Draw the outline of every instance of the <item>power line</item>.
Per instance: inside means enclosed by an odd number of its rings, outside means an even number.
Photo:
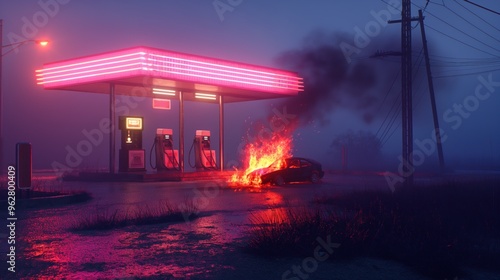
[[[383,121],[379,127],[375,135],[377,136],[381,129],[384,125],[392,111],[398,99],[397,97],[391,106],[391,107],[388,113]],[[395,84],[395,83],[401,72],[400,70],[397,75],[395,77],[391,86],[387,92],[379,108],[380,111],[381,106],[384,104],[387,97],[392,90]]]
[[[449,26],[455,30],[476,41],[486,46],[499,52],[500,52],[500,49],[498,49],[489,45],[474,37],[470,35],[456,27],[452,25],[446,21],[439,17],[427,11],[427,13],[443,23]],[[420,9],[423,8],[413,3],[412,4]],[[428,26],[428,24],[425,24],[425,26]]]
[[[439,69],[440,72],[462,71],[472,71],[488,69],[496,68],[500,68],[500,63],[484,64],[455,64],[435,63],[433,62],[432,64]]]
[[[394,6],[386,1],[384,0],[379,0],[391,7],[398,10],[399,11],[401,11],[401,9],[399,9],[395,6]]]
[[[493,72],[498,71],[500,71],[500,67],[499,69],[494,69],[481,71],[468,73],[457,74],[449,75],[437,75],[433,77],[435,78],[441,78],[458,77],[465,76],[476,75],[480,74]]]
[[[495,68],[500,68],[500,64],[496,63],[497,64],[485,65],[439,65],[438,63],[439,68],[443,68],[439,71],[443,72],[458,71],[472,71],[488,69]]]
[[[466,2],[481,8],[493,13],[498,14],[496,15],[500,15],[500,13],[491,9],[485,7],[475,3],[468,0],[463,0]]]
[[[474,27],[480,31],[484,34],[497,41],[498,42],[500,42],[500,40],[499,40],[486,32],[474,24],[472,23],[468,20],[451,9],[448,6],[444,5],[445,8],[454,14],[458,17],[460,18]]]
[[[398,123],[398,124],[390,133],[385,139],[381,144],[383,146],[391,139],[394,134],[399,128],[401,125],[401,123]],[[417,93],[421,93],[422,86],[423,84],[424,76],[423,75],[421,79],[421,83],[419,83],[419,85],[416,91]],[[421,102],[424,95],[422,94],[420,94],[419,98],[416,103],[414,107],[415,110],[419,105]]]
[[[390,138],[394,132],[394,129],[393,131],[389,137],[389,138],[387,138],[386,137],[389,132],[394,124],[396,119],[399,115],[399,112],[401,107],[401,103],[399,103],[398,107],[395,112],[392,116],[390,121],[384,130],[380,138],[381,142],[385,143]],[[416,67],[414,64],[414,69],[412,69],[413,73],[412,81],[414,81],[416,78],[421,66],[423,59],[423,54],[422,56],[423,47],[420,51],[420,55],[417,57],[418,61]],[[396,100],[399,100],[400,95],[398,95],[398,99]],[[399,121],[398,128],[401,124]],[[385,141],[384,139],[385,137],[386,139]],[[389,113],[390,115],[390,110]]]
[[[444,0],[441,0],[441,3],[429,2],[436,5],[442,6],[446,5],[444,4]]]
[[[427,0],[425,5],[423,9],[422,10],[423,14],[425,12],[429,4],[430,2],[431,4],[430,0]],[[420,22],[421,21],[417,21],[416,25],[412,27],[412,31],[413,30],[419,26]]]
[[[490,59],[486,61],[482,60],[472,61],[474,60],[464,61],[450,61],[439,59],[432,58],[430,59],[434,62],[440,63],[444,65],[457,66],[470,66],[481,65],[479,66],[486,65],[493,65],[498,64],[500,63],[500,59],[494,60],[496,59]]]
[[[439,17],[427,11],[427,14],[434,17],[440,21],[453,28],[454,29],[480,43],[487,46],[488,47],[500,52],[500,50],[493,47],[485,43],[455,27],[450,24]],[[460,40],[453,37],[435,29],[431,27],[427,24],[424,25],[427,26],[427,27],[443,35],[461,43],[474,49],[487,54],[494,57],[499,57],[499,56],[473,46]],[[388,2],[384,0],[379,0],[382,2],[394,8],[397,8]],[[416,4],[412,3],[412,4],[420,9],[422,9],[422,7]],[[437,5],[441,5],[442,4],[433,3],[432,1],[432,3]],[[444,1],[442,5],[443,7],[444,5]]]
[[[389,94],[392,90],[395,84],[395,83],[401,72],[401,70],[399,70],[397,74],[394,78],[389,89],[386,93],[381,103],[381,104],[378,109],[379,111],[381,108],[381,107],[387,98]]]
[[[453,57],[440,55],[434,54],[429,54],[430,57],[436,57],[448,59],[455,59],[470,60],[485,61],[489,61],[493,58],[487,57],[489,58],[481,58],[463,57]]]
[[[380,139],[381,143],[386,141],[384,140],[397,119],[399,118],[401,111],[402,102],[400,102],[401,98],[401,94],[398,94],[393,105],[397,105],[398,106],[394,107],[395,109],[393,112],[389,111],[390,118],[383,131],[381,135],[380,134]],[[397,122],[400,126],[401,122],[401,121]]]
[[[477,60],[468,60],[462,61],[458,60],[454,61],[439,59],[434,58],[430,58],[431,63],[436,66],[442,68],[460,68],[458,67],[465,68],[486,67],[490,67],[500,65],[500,59]],[[385,62],[396,63],[400,63],[397,58],[384,57],[380,59]],[[414,55],[415,59],[418,56]]]
[[[498,31],[500,31],[500,29],[499,29],[485,20],[481,17],[463,5],[459,3],[459,2],[455,0],[456,3],[474,15],[482,21]]]
[[[390,134],[386,139],[381,145],[383,147],[388,141],[389,140],[391,139],[394,134],[399,128],[401,125],[401,123],[397,123],[399,124],[394,128]]]
[[[438,30],[432,27],[427,24],[425,24],[425,26],[432,30],[441,34],[451,39],[459,42],[474,49],[492,56],[500,58],[500,56],[496,55],[484,50],[478,48],[462,41],[449,35]]]

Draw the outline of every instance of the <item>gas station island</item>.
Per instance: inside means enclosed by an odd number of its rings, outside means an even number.
[[[303,88],[303,80],[296,73],[273,68],[147,47],[136,47],[44,64],[42,68],[36,71],[37,83],[45,89],[109,94],[109,116],[111,127],[109,142],[109,173],[100,173],[97,179],[120,180],[179,180],[218,170],[223,171],[224,161],[224,104],[229,103],[296,96]],[[146,164],[148,155],[142,145],[142,135],[145,119],[139,116],[115,116],[115,95],[123,95],[147,97],[152,98],[152,107],[156,109],[170,109],[171,100],[178,100],[179,108],[179,149],[174,148],[175,137],[171,128],[157,128],[154,144],[155,165],[157,172],[153,174],[146,174]],[[196,130],[193,144],[197,174],[189,174],[184,171],[185,156],[184,137],[184,101],[194,101],[218,104],[219,112],[219,149],[218,162],[215,153],[210,144],[210,131]],[[116,155],[115,139],[116,134],[116,120],[121,134],[118,174],[115,167]]]

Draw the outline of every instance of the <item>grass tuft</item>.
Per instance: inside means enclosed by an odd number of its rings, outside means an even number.
[[[284,256],[295,255],[310,256],[316,245],[315,238],[331,235],[333,241],[341,244],[334,254],[334,258],[346,259],[356,257],[372,257],[396,260],[411,266],[424,275],[443,279],[463,275],[461,268],[468,266],[500,271],[497,265],[500,261],[500,220],[497,215],[500,211],[500,183],[493,181],[461,183],[455,182],[409,189],[399,188],[395,193],[370,191],[354,193],[336,197],[325,197],[313,199],[313,208],[299,208],[277,209],[265,215],[252,215],[247,250],[253,253],[272,256]]]
[[[159,204],[155,207],[146,206],[136,207],[135,209],[122,212],[118,210],[97,210],[78,219],[70,229],[74,231],[97,230],[107,230],[125,227],[132,225],[147,225],[174,222],[188,221],[188,219],[197,218],[198,211],[194,204],[184,204],[183,207],[174,207],[167,202],[164,202]]]

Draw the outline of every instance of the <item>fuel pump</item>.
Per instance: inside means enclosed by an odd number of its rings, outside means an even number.
[[[179,166],[179,159],[178,150],[174,150],[173,145],[173,133],[172,129],[157,128],[156,135],[150,154],[152,153],[153,149],[155,149],[156,166],[150,165],[158,171],[158,172],[170,170],[178,170]],[[152,157],[149,159],[152,160]]]
[[[119,118],[119,128],[121,131],[121,147],[119,153],[119,172],[126,172],[145,171],[145,151],[142,147],[143,117],[121,116]]]
[[[197,170],[212,170],[217,169],[216,163],[215,150],[211,150],[210,143],[210,131],[206,130],[196,130],[195,137],[193,144],[195,152],[195,166]]]

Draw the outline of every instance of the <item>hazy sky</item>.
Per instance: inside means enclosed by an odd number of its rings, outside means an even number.
[[[324,156],[334,136],[350,130],[366,130],[381,135],[386,125],[381,125],[399,92],[399,58],[369,59],[375,50],[400,50],[400,24],[384,24],[388,16],[396,20],[400,17],[388,3],[399,7],[401,1],[379,0],[346,1],[266,0],[175,1],[129,0],[100,1],[64,0],[14,1],[0,0],[0,16],[3,20],[3,45],[26,39],[49,39],[51,44],[44,49],[29,43],[3,57],[3,105],[2,112],[4,148],[7,163],[13,162],[15,142],[32,142],[35,168],[49,168],[54,161],[65,163],[68,148],[75,149],[79,142],[86,139],[82,131],[96,129],[101,119],[108,117],[108,96],[81,92],[47,91],[36,85],[33,71],[45,63],[141,45],[280,68],[277,58],[289,50],[315,49],[315,43],[346,51],[347,74],[351,76],[351,65],[373,66],[375,85],[370,89],[373,97],[369,110],[373,118],[368,122],[364,116],[368,113],[359,108],[363,97],[353,96],[346,88],[341,101],[327,108],[326,121],[312,120],[295,133],[295,154],[327,161]],[[459,160],[500,160],[500,125],[498,121],[498,110],[500,103],[500,16],[462,1],[430,1],[425,11],[428,38],[436,86],[437,104],[441,125],[448,137],[444,144],[445,156]],[[245,104],[230,104],[226,106],[226,161],[237,160],[237,150],[249,122],[267,117],[274,107],[282,106],[281,100],[252,102]],[[217,106],[203,103],[186,103],[186,156],[196,129],[212,130],[214,145],[218,139]],[[178,112],[175,101],[171,111],[153,111],[148,100],[131,109],[131,114],[145,116],[144,146],[148,155],[156,127],[173,128],[178,135]],[[415,79],[415,138],[422,140],[430,137],[433,127],[423,63]],[[108,143],[106,139],[85,156],[78,168],[108,167]],[[400,149],[399,116],[385,137],[383,151],[395,159]],[[417,66],[421,48],[420,28],[414,23],[414,62]],[[475,0],[482,5],[500,12],[500,5],[497,1]],[[413,15],[427,3],[423,0],[414,0],[412,8]],[[386,95],[395,77],[395,88]],[[428,161],[436,161],[433,153]]]

